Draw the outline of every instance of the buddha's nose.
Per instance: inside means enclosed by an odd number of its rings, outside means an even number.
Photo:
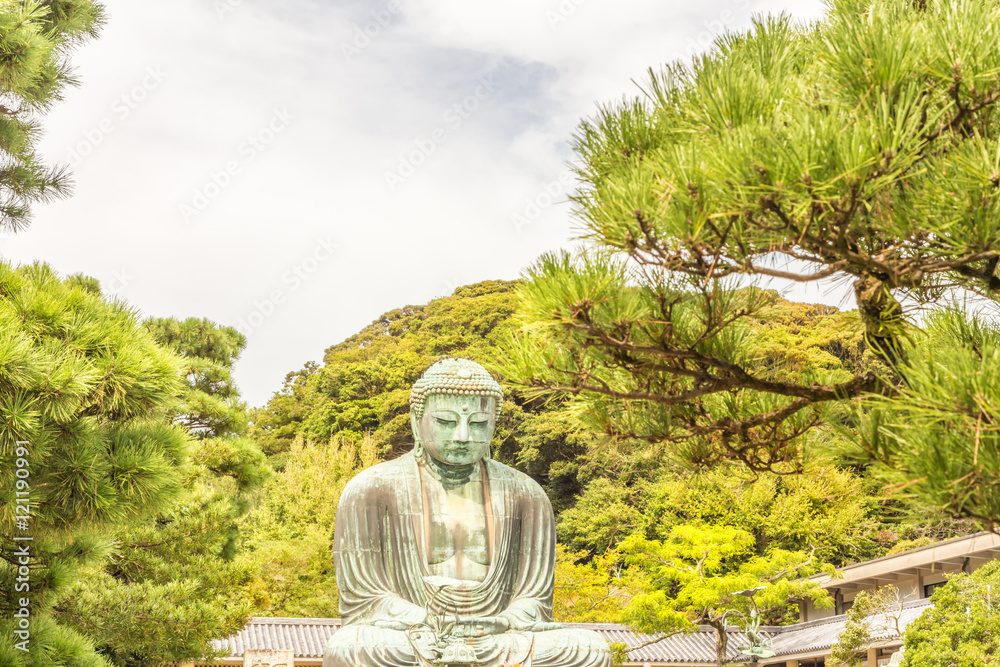
[[[459,442],[469,442],[470,438],[468,420],[460,418],[454,437],[454,441]]]

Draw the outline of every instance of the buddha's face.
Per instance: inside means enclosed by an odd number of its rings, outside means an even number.
[[[490,397],[432,394],[427,397],[423,414],[419,419],[411,417],[415,436],[422,443],[426,453],[440,463],[448,465],[467,465],[478,462],[487,454],[495,427],[495,399]]]

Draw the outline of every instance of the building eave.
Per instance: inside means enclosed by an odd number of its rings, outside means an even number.
[[[960,570],[968,559],[987,561],[996,558],[1000,551],[1000,535],[986,531],[977,534],[956,538],[893,555],[845,567],[838,570],[838,576],[823,574],[815,575],[808,579],[816,582],[824,589],[843,588],[859,588],[889,583],[901,577],[923,572],[939,572]]]

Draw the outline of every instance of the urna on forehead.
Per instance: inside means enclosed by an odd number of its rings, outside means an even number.
[[[427,369],[422,376],[413,386],[410,397],[411,410],[418,417],[422,416],[427,397],[431,395],[438,395],[462,397],[490,397],[496,399],[496,414],[500,414],[503,398],[502,388],[483,366],[471,360],[447,358],[437,362]]]

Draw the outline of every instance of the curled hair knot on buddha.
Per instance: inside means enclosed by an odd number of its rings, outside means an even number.
[[[484,367],[470,359],[454,358],[449,357],[440,360],[428,368],[413,386],[410,396],[411,411],[418,419],[423,416],[427,397],[433,394],[438,394],[477,397],[491,397],[496,399],[495,415],[499,416],[503,400],[502,388]]]

